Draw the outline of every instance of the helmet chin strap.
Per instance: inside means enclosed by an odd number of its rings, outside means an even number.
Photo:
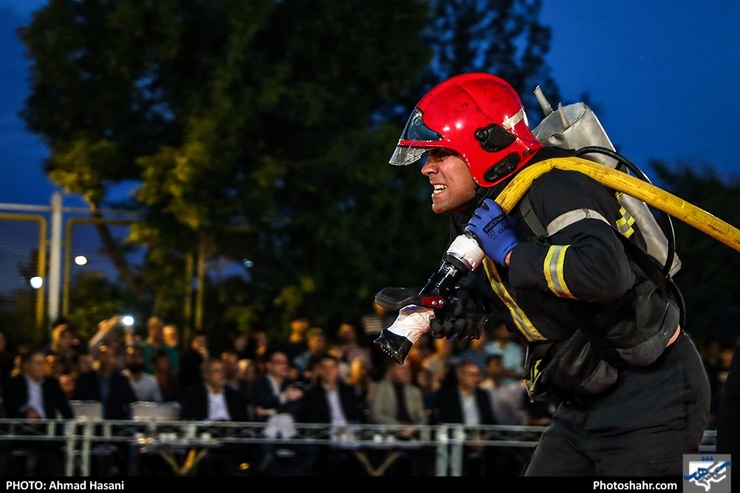
[[[508,181],[509,180],[505,180],[505,183],[492,187],[484,187],[477,184],[475,188],[475,195],[467,204],[464,208],[452,214],[453,221],[461,231],[463,230],[474,213],[477,208],[480,207],[483,202],[486,198],[490,198],[495,199]]]
[[[482,204],[485,199],[490,198],[495,199],[503,189],[509,180],[507,179],[502,183],[492,187],[484,187],[476,184],[475,191],[476,189],[475,195],[469,202],[467,207],[462,211],[460,213],[471,217],[475,210]]]
[[[485,187],[478,185],[476,188],[476,194],[474,200],[476,209],[486,198],[494,198],[499,194],[495,192],[497,192],[498,186],[490,187]]]

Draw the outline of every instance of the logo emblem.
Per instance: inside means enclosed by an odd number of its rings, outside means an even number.
[[[713,456],[697,455],[683,455],[683,477],[684,493],[731,493],[731,458],[729,454],[718,454]]]

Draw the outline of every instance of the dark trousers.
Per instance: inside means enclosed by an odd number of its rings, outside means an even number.
[[[708,380],[698,352],[689,337],[683,334],[651,365],[642,368],[630,367],[620,370],[619,380],[611,389],[589,403],[561,403],[549,427],[543,434],[534,452],[525,474],[529,476],[633,476],[682,475],[684,454],[697,454],[708,419],[710,396]]]
[[[520,449],[516,447],[507,447],[489,446],[480,451],[466,450],[463,460],[463,476],[468,477],[516,477],[521,476],[528,457],[522,453],[525,449]]]

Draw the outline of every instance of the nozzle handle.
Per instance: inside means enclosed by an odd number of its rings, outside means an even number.
[[[404,307],[410,305],[416,305],[431,308],[441,308],[446,304],[446,300],[438,290],[433,291],[416,288],[392,287],[387,287],[375,294],[375,302],[379,305],[387,310],[394,311],[398,311]]]

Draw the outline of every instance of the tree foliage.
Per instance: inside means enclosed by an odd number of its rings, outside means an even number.
[[[191,281],[184,276],[187,256],[199,253],[251,259],[249,283],[233,279],[210,288],[206,317],[208,323],[274,327],[300,309],[321,324],[369,311],[374,293],[386,285],[421,285],[437,266],[447,238],[446,218],[434,216],[429,209],[429,187],[415,169],[393,167],[386,164],[409,110],[429,86],[458,71],[485,70],[499,74],[530,94],[535,82],[544,85],[550,97],[558,99],[543,60],[549,46],[549,30],[537,22],[539,0],[425,2],[421,0],[388,1],[270,0],[50,0],[20,33],[32,61],[32,91],[22,113],[30,129],[44,137],[52,152],[45,166],[49,177],[69,192],[81,194],[97,214],[111,184],[133,179],[140,184],[132,201],[125,205],[141,211],[141,220],[133,226],[129,241],[146,246],[148,253],[143,268],[133,271],[113,243],[105,244],[128,288],[142,296],[151,293],[153,310],[175,320]],[[233,233],[233,226],[251,233]]]
[[[550,101],[558,101],[560,97],[558,88],[551,76],[545,57],[550,48],[551,32],[550,28],[541,24],[538,19],[542,4],[541,0],[440,0],[432,2],[434,12],[427,36],[435,54],[431,67],[432,79],[441,80],[460,73],[478,71],[494,73],[510,83],[519,93],[528,110],[538,107],[533,91],[538,84]]]
[[[687,329],[701,341],[709,337],[724,337],[736,331],[737,323],[731,313],[740,309],[740,286],[737,282],[737,274],[740,270],[740,254],[732,248],[679,220],[673,220],[676,240],[676,251],[682,262],[682,268],[674,277],[684,296],[687,309]],[[740,228],[740,220],[735,211],[740,210],[740,180],[736,179],[727,182],[721,179],[711,166],[696,167],[683,163],[676,167],[669,167],[661,161],[655,160],[649,164],[655,169],[657,178],[667,190],[690,203],[714,215],[736,228]]]

